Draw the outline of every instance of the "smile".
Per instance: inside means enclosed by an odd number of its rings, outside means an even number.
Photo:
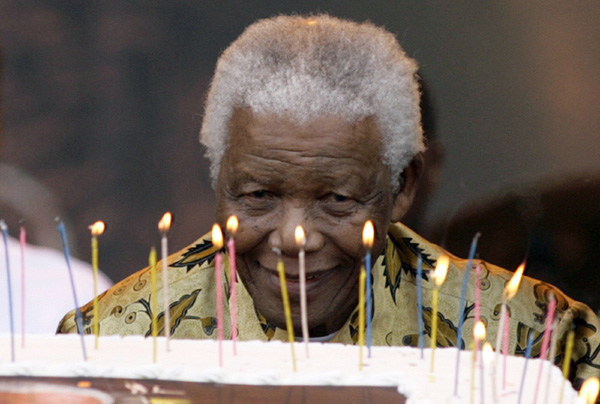
[[[330,276],[331,276],[341,267],[337,266],[330,269],[308,273],[306,275],[306,288],[308,294],[313,290],[318,288],[326,282]],[[288,292],[292,299],[300,295],[300,279],[298,274],[286,274],[286,283],[288,286]],[[273,288],[279,292],[281,289],[281,283],[277,271],[266,268],[259,264],[259,266],[267,276]]]
[[[306,274],[306,280],[308,281],[319,278],[327,274],[330,271],[323,271],[319,272],[310,274]],[[286,281],[294,283],[297,282],[299,284],[300,280],[299,276],[291,276],[286,274]]]

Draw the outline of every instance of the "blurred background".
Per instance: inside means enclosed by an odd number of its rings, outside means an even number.
[[[572,296],[600,309],[600,297],[593,286],[599,284],[600,206],[600,1],[503,2],[398,0],[380,1],[159,1],[0,1],[0,50],[3,55],[2,99],[3,113],[0,141],[0,217],[5,219],[16,237],[19,219],[25,218],[31,243],[60,248],[53,218],[60,216],[67,223],[74,256],[89,261],[89,224],[102,219],[109,226],[100,240],[101,269],[116,282],[146,265],[150,246],[159,244],[158,221],[166,210],[175,214],[170,237],[170,250],[182,249],[209,229],[214,220],[214,199],[208,176],[208,165],[198,139],[205,94],[219,53],[254,20],[282,13],[326,12],[359,21],[369,20],[395,33],[408,54],[418,61],[427,87],[426,130],[431,138],[430,167],[415,209],[406,222],[458,255],[465,255],[474,233],[481,232],[479,257],[513,270],[529,250],[530,274],[556,283]]]

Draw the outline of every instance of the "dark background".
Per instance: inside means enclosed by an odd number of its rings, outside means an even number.
[[[56,206],[34,197],[0,210],[15,236],[19,218],[25,217],[32,242],[58,247],[60,239],[47,231],[58,213],[68,222],[74,255],[89,261],[89,224],[101,218],[109,227],[100,240],[101,269],[116,281],[146,265],[149,247],[160,242],[156,224],[166,210],[176,217],[170,235],[171,251],[182,248],[209,229],[214,219],[214,200],[203,150],[197,141],[206,89],[219,54],[255,19],[282,13],[326,12],[355,20],[369,20],[394,32],[409,55],[417,59],[428,85],[436,138],[443,144],[445,158],[441,171],[432,177],[440,182],[417,229],[463,255],[473,234],[470,226],[462,238],[448,233],[448,223],[475,200],[496,200],[508,190],[519,195],[557,183],[562,188],[573,175],[588,183],[600,169],[600,1],[491,2],[467,1],[240,1],[0,1],[0,46],[4,56],[2,95],[4,111],[0,150],[0,163],[19,169],[22,176],[30,175],[58,201]],[[496,253],[512,248],[513,261],[497,262],[510,267],[524,256],[524,244],[505,246],[488,234],[482,236]],[[588,257],[578,266],[590,280],[596,275],[597,264]],[[596,233],[583,253],[599,249]],[[569,218],[571,208],[567,206],[551,214]],[[587,200],[586,195],[571,199],[572,204]],[[527,209],[543,209],[538,202]],[[568,292],[577,297],[577,288]]]

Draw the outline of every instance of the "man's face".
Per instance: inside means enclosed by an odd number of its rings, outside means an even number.
[[[295,330],[300,331],[298,248],[294,236],[296,225],[302,225],[306,233],[306,280],[309,327],[313,336],[330,334],[340,329],[358,302],[358,279],[365,250],[362,243],[362,229],[366,220],[373,220],[376,230],[376,239],[372,250],[375,256],[383,250],[394,203],[397,196],[393,193],[388,169],[381,160],[381,146],[379,132],[372,118],[355,123],[333,116],[327,116],[300,125],[278,115],[256,115],[247,110],[237,110],[231,119],[229,145],[222,162],[216,189],[218,222],[223,226],[230,215],[237,215],[241,224],[236,236],[237,262],[240,277],[253,299],[259,312],[274,325],[285,328],[280,282],[276,270],[278,257],[273,248],[281,249],[286,274]]]

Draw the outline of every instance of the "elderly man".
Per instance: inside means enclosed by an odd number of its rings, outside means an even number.
[[[298,247],[294,237],[295,226],[302,225],[306,232],[306,287],[310,336],[319,341],[357,343],[358,279],[365,251],[361,239],[363,224],[370,219],[374,224],[376,237],[371,251],[376,259],[371,272],[373,307],[373,344],[414,345],[418,339],[416,273],[417,256],[421,254],[426,272],[445,251],[398,223],[412,203],[422,165],[420,156],[423,146],[415,62],[407,57],[391,34],[370,24],[358,24],[326,16],[302,17],[279,17],[254,23],[220,57],[207,101],[201,137],[211,163],[211,173],[217,197],[217,218],[222,227],[231,214],[239,217],[240,227],[236,235],[238,280],[238,334],[240,339],[286,340],[285,320],[276,268],[279,250],[285,266],[296,334],[301,333]],[[534,338],[533,351],[539,354],[550,293],[558,300],[560,348],[571,325],[577,326],[574,365],[577,382],[600,372],[598,320],[585,305],[575,302],[547,284],[527,278],[510,304],[511,352],[524,353],[529,334]],[[215,286],[214,256],[217,251],[207,234],[185,249],[169,257],[170,324],[166,325],[163,308],[158,315],[161,333],[167,325],[172,335],[179,338],[216,338],[216,286],[230,292],[230,278]],[[148,267],[126,279],[101,296],[99,325],[102,334],[151,334],[151,300],[162,304],[165,287],[152,297]],[[448,279],[441,289],[438,346],[470,343],[470,331],[457,337],[457,324],[462,317],[468,330],[472,329],[474,288],[472,280],[465,305],[460,306],[460,292],[466,261],[452,256]],[[481,262],[481,315],[493,339],[497,333],[502,292],[512,273]],[[430,336],[432,278],[427,274],[423,276],[425,335]],[[59,326],[59,332],[77,331],[74,312],[69,313]],[[85,333],[92,329],[92,305],[82,307]],[[225,335],[232,335],[228,315]],[[556,359],[563,360],[562,348]],[[232,309],[225,301],[225,311]]]

